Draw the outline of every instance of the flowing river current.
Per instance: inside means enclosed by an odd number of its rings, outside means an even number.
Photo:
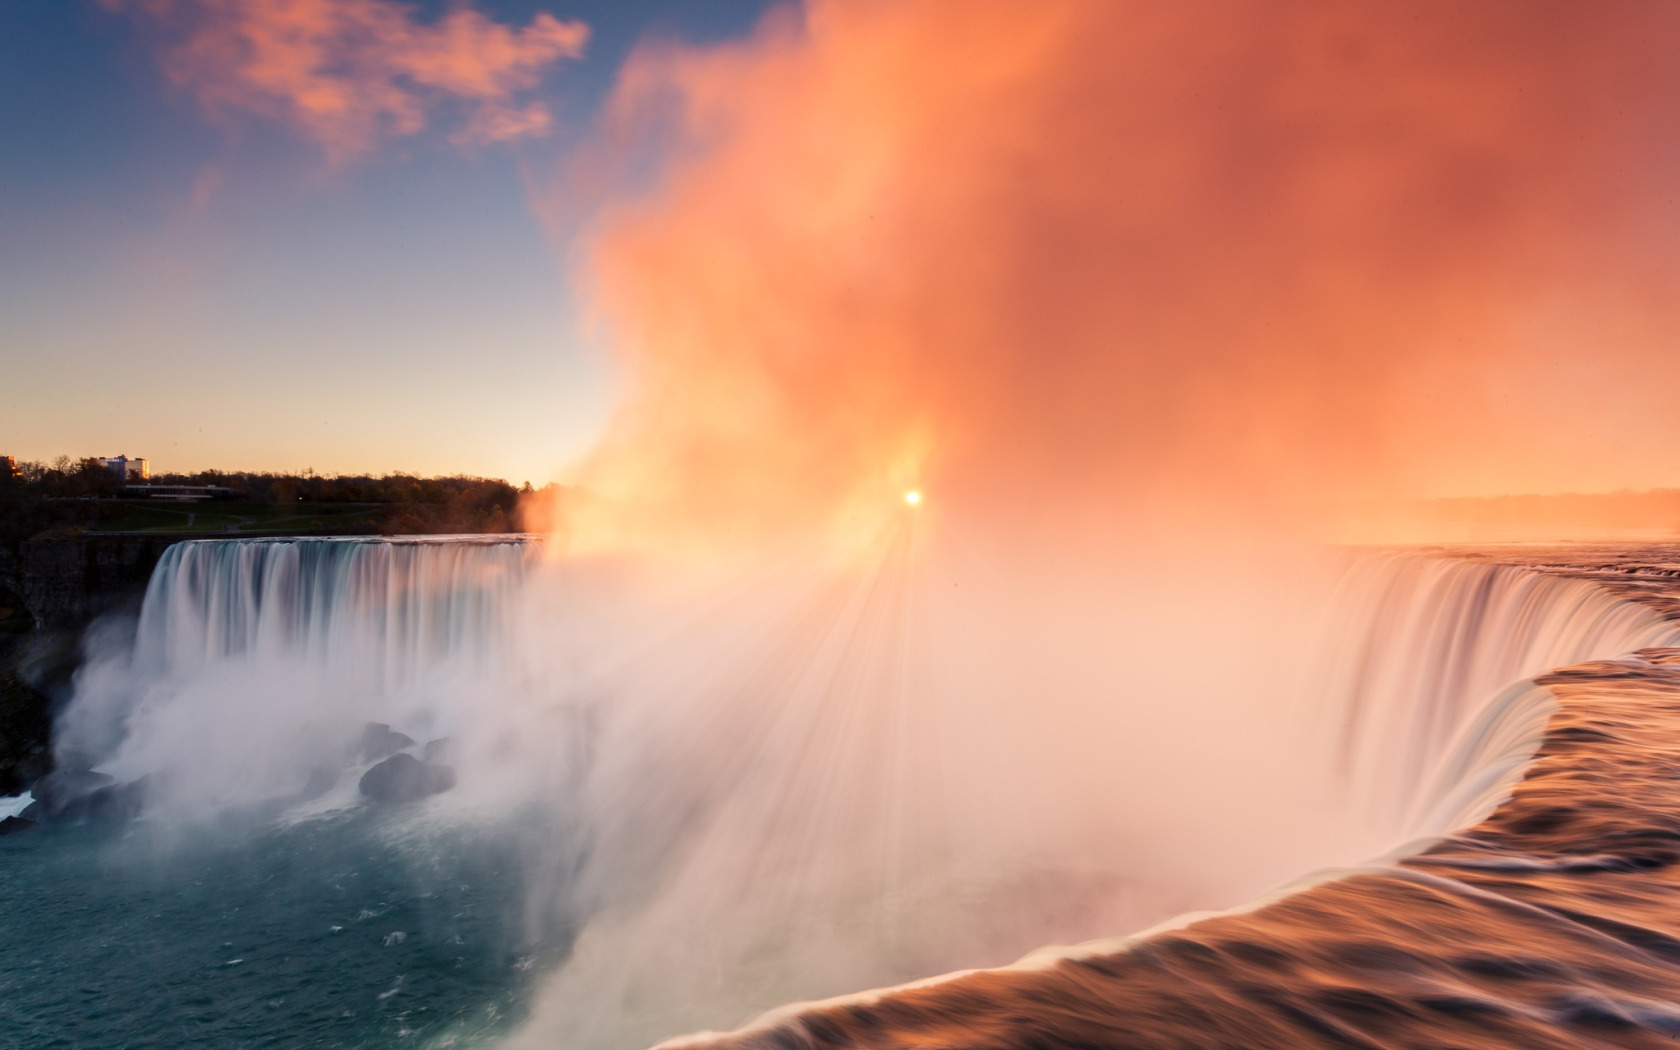
[[[638,585],[615,570],[557,570],[535,540],[198,540],[171,547],[153,575],[137,621],[99,623],[56,731],[57,787],[0,803],[40,825],[0,839],[0,1047],[641,1046],[703,1028],[746,1028],[683,1038],[726,1047],[1664,1046],[1680,1035],[1680,791],[1680,550],[1624,547],[1349,553],[1322,570],[1322,627],[1293,678],[1237,655],[1257,682],[1239,682],[1225,664],[1202,673],[1240,693],[1278,676],[1311,734],[1271,766],[1238,705],[1167,714],[1113,703],[1116,682],[1159,699],[1170,682],[1081,664],[1064,680],[1028,678],[1059,698],[1095,678],[1099,703],[1037,700],[967,628],[940,633],[959,584],[912,574],[908,547],[891,542],[844,579],[796,572],[708,600],[615,601]],[[923,651],[968,669],[933,687]],[[1225,735],[1239,746],[1200,753],[1181,742]],[[1212,847],[1176,825],[1207,824]],[[1008,620],[1023,648],[1046,644]]]

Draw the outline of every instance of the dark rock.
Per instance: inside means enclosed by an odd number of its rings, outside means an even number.
[[[94,793],[113,784],[114,778],[108,775],[87,770],[61,769],[41,777],[33,784],[33,795],[41,806],[43,815],[50,819],[59,819],[72,816],[72,810],[80,805],[82,800]]]
[[[453,739],[446,737],[429,741],[424,746],[421,757],[426,763],[447,763],[453,756],[455,748]]]
[[[410,754],[399,752],[369,769],[360,780],[359,789],[362,794],[377,802],[386,803],[412,802],[451,789],[456,782],[453,768],[424,762]]]
[[[0,837],[29,830],[38,826],[35,821],[18,816],[9,816],[0,820]]]
[[[336,786],[343,771],[333,766],[321,765],[311,769],[305,784],[299,795],[304,799],[315,799],[327,794]]]
[[[152,570],[166,548],[179,540],[180,536],[99,536],[46,532],[19,545],[16,575],[20,594],[37,627],[79,628],[97,615],[137,600],[144,590]]]
[[[34,786],[35,801],[19,815],[33,821],[127,820],[138,816],[143,808],[148,778],[117,785],[109,775],[85,770],[57,770],[38,780]]]
[[[393,731],[389,725],[380,723],[368,723],[364,726],[360,743],[361,761],[368,762],[379,760],[408,748],[415,746],[416,740],[400,732]]]
[[[130,820],[139,816],[144,806],[147,785],[144,777],[132,782],[99,788],[73,803],[70,815],[75,819],[102,820]]]
[[[16,793],[51,769],[50,739],[51,725],[51,702],[47,696],[34,688],[14,669],[0,665],[0,793]]]

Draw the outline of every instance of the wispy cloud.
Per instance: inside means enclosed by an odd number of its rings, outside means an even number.
[[[465,106],[469,113],[451,138],[459,144],[474,144],[543,134],[554,120],[546,103],[528,96],[555,63],[582,55],[589,27],[539,12],[523,29],[496,22],[470,7],[458,6],[433,23],[419,21],[412,7],[389,0],[101,0],[107,8],[143,17],[161,30],[160,60],[166,75],[219,117],[245,111],[288,123],[319,143],[335,161],[364,153],[384,138],[413,135],[428,127],[438,107]]]

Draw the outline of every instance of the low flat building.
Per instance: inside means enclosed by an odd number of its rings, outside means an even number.
[[[122,489],[124,498],[152,499],[179,502],[191,502],[221,499],[233,499],[243,495],[238,490],[218,485],[179,485],[129,484]]]

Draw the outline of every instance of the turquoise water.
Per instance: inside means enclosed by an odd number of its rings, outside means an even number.
[[[483,830],[418,828],[406,816],[361,809],[286,826],[222,827],[185,834],[147,826],[42,828],[0,839],[0,1045],[9,1048],[356,1047],[481,1045],[517,1022],[532,981],[562,957],[571,937],[565,921],[531,919],[518,837]]]

